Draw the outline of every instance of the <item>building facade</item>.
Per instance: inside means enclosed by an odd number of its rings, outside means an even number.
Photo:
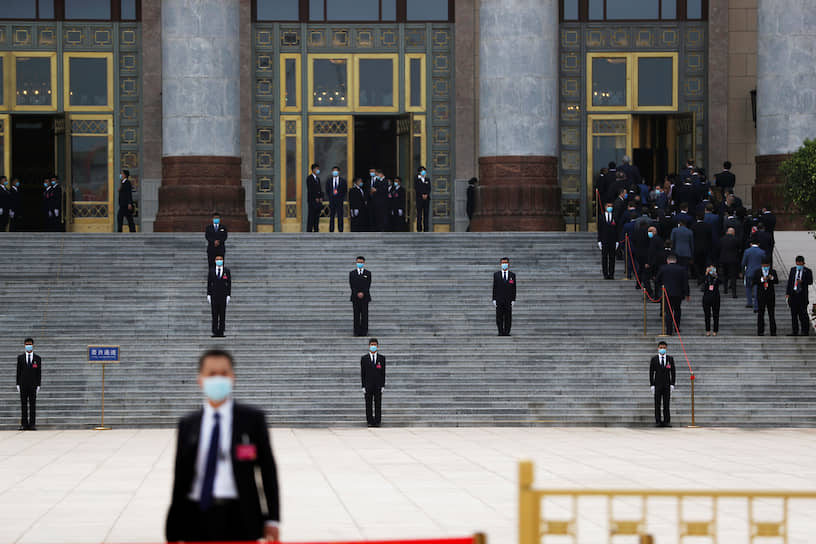
[[[629,154],[650,183],[678,170],[688,157],[713,174],[730,159],[742,200],[778,205],[776,168],[814,130],[816,75],[805,70],[816,33],[816,17],[807,0],[32,0],[0,3],[0,142],[0,171],[23,182],[27,212],[23,228],[37,230],[42,179],[56,173],[65,189],[64,218],[66,231],[114,231],[119,170],[128,168],[137,191],[137,222],[142,231],[199,230],[211,212],[217,209],[234,230],[298,233],[305,225],[304,180],[313,162],[326,171],[337,165],[349,181],[376,167],[410,182],[421,164],[433,179],[431,222],[434,231],[464,231],[466,179],[479,177],[479,206],[473,222],[474,230],[581,230],[593,228],[594,182],[600,168]]]

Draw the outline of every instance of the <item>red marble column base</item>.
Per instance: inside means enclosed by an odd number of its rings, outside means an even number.
[[[804,217],[789,208],[785,203],[783,192],[783,188],[785,181],[783,176],[779,171],[780,164],[791,156],[787,154],[772,155],[756,156],[756,182],[752,189],[752,207],[757,210],[765,206],[769,207],[777,218],[776,230],[805,230]]]
[[[564,221],[561,209],[561,190],[558,185],[557,172],[557,158],[548,156],[499,156],[495,157],[479,157],[480,173],[476,210],[471,225],[471,231],[564,231]]]
[[[162,184],[159,190],[159,207],[154,227],[154,232],[202,232],[210,221],[213,213],[217,212],[221,214],[223,224],[232,232],[250,231],[245,208],[245,191],[241,183],[241,159],[236,157],[200,156],[162,157]]]

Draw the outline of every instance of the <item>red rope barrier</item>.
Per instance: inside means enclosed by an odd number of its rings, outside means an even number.
[[[695,377],[692,367],[683,343],[683,341],[675,317],[673,309],[671,305],[668,301],[668,296],[665,287],[662,287],[663,296],[665,297],[667,302],[665,305],[669,308],[672,318],[672,322],[679,339],[683,353],[687,363],[690,373],[690,379],[694,381]]]

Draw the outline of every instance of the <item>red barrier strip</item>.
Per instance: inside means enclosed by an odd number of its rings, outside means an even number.
[[[666,299],[666,303],[665,306],[669,308],[672,318],[672,323],[680,341],[681,347],[683,351],[690,373],[690,379],[694,381],[695,376],[685,349],[679,329],[677,325],[674,313],[670,303],[668,303],[668,296],[665,287],[662,287],[663,295]]]
[[[346,541],[342,542],[338,541],[324,542],[313,542],[309,543],[299,542],[300,543],[290,542],[285,544],[474,544],[478,542],[477,538],[470,537],[468,538],[438,539],[412,540],[399,540],[377,541]],[[185,544],[245,544],[245,542],[222,542],[212,543],[214,542],[204,543],[189,542]]]

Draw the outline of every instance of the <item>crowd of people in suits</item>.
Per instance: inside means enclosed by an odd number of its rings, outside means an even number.
[[[305,186],[307,205],[307,232],[319,232],[319,221],[324,208],[324,201],[328,202],[329,218],[329,231],[334,233],[336,224],[338,232],[344,232],[344,203],[348,199],[349,221],[352,232],[404,232],[409,230],[407,204],[407,190],[401,177],[387,178],[381,169],[373,168],[369,169],[369,179],[356,178],[350,188],[339,167],[334,166],[325,181],[321,181],[321,170],[319,164],[312,164]],[[413,185],[417,232],[428,232],[431,194],[431,180],[424,166],[419,166]]]
[[[652,302],[660,302],[665,292],[665,326],[667,334],[680,331],[683,300],[690,300],[690,280],[696,280],[705,316],[705,334],[715,336],[719,333],[720,292],[738,299],[737,280],[742,279],[747,308],[752,308],[757,315],[757,335],[764,335],[766,313],[771,335],[776,335],[775,304],[775,286],[780,278],[773,268],[774,236],[777,218],[767,205],[754,210],[746,209],[734,192],[735,178],[728,161],[712,183],[690,158],[680,174],[667,176],[662,184],[649,185],[642,177],[637,167],[625,156],[619,168],[613,162],[602,170],[596,184],[598,208],[598,245],[602,253],[602,272],[605,279],[614,279],[616,260],[625,260],[626,275],[637,279],[636,288],[645,290]],[[792,320],[792,335],[809,335],[811,326],[807,313],[809,287],[812,283],[812,273],[805,265],[803,257],[798,256],[794,267],[789,271],[786,294]]]
[[[19,231],[23,221],[23,215],[26,209],[24,205],[24,195],[20,180],[14,177],[10,183],[6,176],[0,176],[0,232],[12,232]],[[41,195],[39,224],[43,230],[55,232],[64,231],[64,218],[63,191],[57,176],[43,178],[43,189]]]

